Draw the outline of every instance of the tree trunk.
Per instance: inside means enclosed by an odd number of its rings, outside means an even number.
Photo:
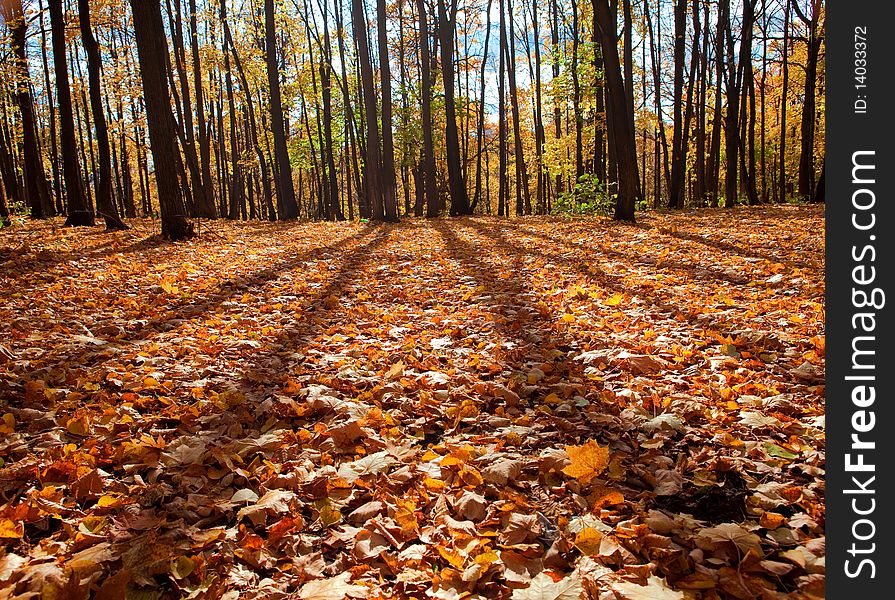
[[[49,114],[50,160],[53,185],[52,189],[55,200],[55,214],[61,214],[65,212],[59,166],[58,137],[56,121],[56,105],[53,98],[48,56],[47,30],[45,23],[43,1],[39,0],[38,6],[40,14],[39,22],[41,34],[41,56],[44,69],[44,81]],[[22,0],[17,0],[19,5]]]
[[[371,210],[371,219],[381,220],[385,218],[383,201],[381,148],[375,86],[367,30],[367,23],[363,0],[352,0],[352,21],[355,38],[358,48],[358,56],[364,101],[367,138],[364,165],[364,176],[366,192]]]
[[[500,32],[499,41],[499,69],[498,92],[498,116],[499,120],[498,131],[499,160],[498,177],[498,216],[509,216],[508,198],[507,147],[507,120],[506,116],[505,83],[506,60],[508,55],[505,16],[505,0],[500,0],[499,5],[500,20],[499,25]]]
[[[788,85],[789,47],[790,8],[792,0],[783,0],[785,5],[781,64],[782,62],[782,84],[780,114],[779,170],[778,182],[778,202],[782,203],[786,201],[787,182],[786,177],[786,138],[788,94]]]
[[[10,43],[13,57],[15,73],[15,87],[14,96],[20,112],[22,132],[24,179],[26,197],[31,210],[31,217],[36,218],[54,217],[55,211],[50,194],[48,181],[44,169],[37,130],[37,124],[31,91],[31,84],[25,46],[27,22],[23,12],[21,0],[9,0],[0,3],[0,7],[10,33]]]
[[[515,35],[512,0],[508,0],[507,5],[509,24],[509,29],[508,33],[509,41],[507,52],[508,75],[509,89],[513,119],[514,149],[514,161],[516,173],[516,196],[515,215],[522,216],[525,212],[525,207],[530,206],[528,177],[525,160],[523,143],[521,133],[521,120],[516,83],[516,71],[515,67],[516,59],[514,39]],[[578,154],[582,152],[579,147]]]
[[[296,201],[288,152],[282,107],[277,56],[274,5],[274,0],[265,0],[265,29],[266,51],[266,67],[269,86],[270,116],[274,142],[274,150],[277,169],[276,178],[278,183],[277,188],[277,200],[278,212],[280,220],[295,219],[298,215],[298,206]]]
[[[673,69],[674,85],[674,105],[673,112],[674,126],[672,146],[672,161],[671,178],[668,201],[668,208],[684,208],[685,149],[682,144],[684,127],[683,116],[683,98],[685,55],[686,17],[687,0],[674,0],[674,65]]]
[[[104,218],[107,230],[125,230],[129,228],[122,222],[112,198],[112,177],[111,150],[103,106],[100,76],[101,59],[98,45],[92,31],[88,0],[78,0],[78,5],[81,35],[87,58],[90,100],[99,156],[99,175],[95,190],[97,212]]]
[[[603,52],[605,73],[609,99],[609,118],[611,122],[611,133],[614,139],[614,146],[618,164],[618,181],[619,185],[614,218],[618,220],[634,222],[636,202],[640,199],[639,182],[637,176],[637,161],[634,134],[630,127],[627,104],[634,100],[627,97],[621,71],[620,59],[616,42],[617,36],[617,27],[611,13],[608,0],[593,0],[593,7],[597,15],[597,23],[600,30],[600,41]]]
[[[551,23],[552,65],[552,75],[554,81],[558,79],[560,75],[559,44],[559,21],[557,0],[551,0],[551,5],[552,19]],[[554,113],[555,139],[559,141],[562,137],[562,113],[558,95],[554,100]],[[561,169],[557,171],[555,178],[555,186],[554,195],[558,198],[563,192]]]
[[[814,153],[816,109],[816,95],[817,69],[821,43],[823,38],[823,31],[819,26],[819,20],[821,8],[821,0],[812,0],[810,4],[812,8],[811,16],[804,15],[797,2],[793,2],[793,7],[806,26],[808,31],[802,113],[800,129],[801,137],[798,182],[799,197],[805,200],[813,199],[814,175]]]
[[[380,78],[380,86],[382,98],[382,195],[385,221],[392,222],[398,222],[397,210],[396,181],[393,134],[392,129],[392,106],[390,56],[387,31],[387,16],[385,0],[377,0],[377,20]]]
[[[54,66],[59,110],[63,171],[67,202],[67,218],[65,224],[69,226],[93,226],[95,217],[88,207],[82,183],[78,157],[78,151],[66,57],[65,23],[63,11],[62,0],[49,0]]]
[[[177,167],[172,149],[177,147],[166,72],[168,48],[161,16],[159,0],[130,0],[131,5],[145,101],[147,118],[162,220],[162,236],[173,241],[185,239],[194,236],[193,226],[186,218],[182,191],[178,184]]]
[[[460,216],[470,214],[468,197],[461,169],[459,137],[457,127],[454,86],[454,34],[458,4],[458,0],[450,0],[451,4],[449,8],[444,4],[449,0],[437,0],[439,15],[439,28],[443,86],[445,97],[446,145],[448,180],[450,192],[450,216]]]
[[[490,39],[491,19],[490,13],[493,0],[488,0],[485,14],[486,22],[481,73],[479,105],[478,109],[477,131],[475,189],[473,199],[470,208],[471,214],[475,210],[481,197],[482,187],[482,155],[486,150],[484,146],[484,133],[486,90],[486,71]]]
[[[431,107],[432,89],[430,62],[428,21],[427,17],[425,0],[417,0],[417,4],[419,24],[419,38],[421,73],[422,95],[421,103],[422,107],[423,150],[420,169],[422,173],[427,217],[437,217],[439,213],[439,204],[437,193]]]

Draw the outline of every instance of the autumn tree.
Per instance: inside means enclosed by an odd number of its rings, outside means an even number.
[[[90,108],[92,112],[98,150],[99,166],[98,178],[95,189],[97,213],[104,219],[107,230],[123,230],[128,228],[121,220],[112,197],[112,157],[108,131],[104,112],[100,73],[101,61],[99,46],[94,36],[91,23],[89,0],[78,0],[79,20],[82,42],[86,51],[89,80]]]
[[[25,191],[32,218],[53,217],[55,212],[43,163],[31,88],[31,80],[25,46],[28,22],[25,17],[21,0],[5,0],[0,3],[0,10],[9,30],[10,43],[13,60],[13,96],[18,107],[21,120]],[[8,185],[7,191],[13,187]]]
[[[173,241],[182,240],[194,236],[194,226],[188,220],[173,150],[178,148],[176,138],[167,76],[168,62],[168,47],[164,31],[159,0],[130,0],[133,14],[134,29],[149,131],[150,144],[153,158],[162,225],[162,236]]]
[[[85,195],[80,169],[71,94],[66,56],[65,21],[62,0],[49,0],[54,65],[56,81],[56,89],[59,114],[63,171],[67,209],[66,225],[77,226],[92,226],[94,222],[94,215]]]
[[[618,220],[635,222],[635,204],[641,197],[637,175],[637,159],[635,146],[634,133],[630,126],[627,111],[628,100],[621,72],[620,59],[616,42],[617,25],[610,9],[608,0],[592,0],[599,32],[599,37],[602,50],[609,103],[607,119],[610,123],[610,130],[618,166],[618,192],[616,200],[614,217]]]

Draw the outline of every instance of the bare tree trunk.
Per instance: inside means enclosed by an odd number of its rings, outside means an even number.
[[[816,94],[817,70],[820,48],[823,38],[823,30],[819,26],[819,21],[821,9],[821,0],[811,0],[810,5],[812,9],[810,16],[804,15],[797,1],[792,3],[794,9],[807,28],[807,40],[804,88],[803,93],[803,102],[800,128],[801,136],[798,182],[799,197],[804,200],[811,200],[815,197],[814,190],[814,153],[816,110]]]
[[[439,15],[439,28],[441,52],[442,76],[445,98],[446,144],[448,179],[450,194],[450,216],[460,216],[470,214],[468,197],[460,163],[460,149],[456,116],[454,86],[454,42],[453,42],[458,4],[458,0],[451,0],[449,11],[445,4],[446,0],[437,0]]]
[[[276,42],[274,0],[265,0],[265,21],[266,63],[269,88],[270,116],[274,142],[274,150],[276,166],[277,196],[278,217],[282,220],[295,219],[298,215],[298,206],[296,202],[285,132],[279,77]]]
[[[552,75],[554,81],[558,79],[560,75],[559,46],[559,22],[557,0],[551,0],[551,4],[552,20],[551,24],[552,62]],[[554,98],[554,113],[555,139],[560,140],[562,137],[562,114],[560,104],[558,98]],[[555,186],[554,195],[557,197],[562,194],[563,186],[562,175],[558,171],[555,177]]]
[[[55,212],[43,164],[37,130],[37,125],[30,86],[31,84],[25,48],[27,23],[22,7],[21,0],[9,0],[0,4],[3,15],[10,33],[10,41],[15,67],[15,87],[14,96],[20,112],[22,130],[24,181],[27,200],[31,209],[31,218],[45,218],[54,216]]]
[[[516,83],[516,71],[515,67],[516,59],[514,38],[515,33],[512,0],[508,0],[507,5],[509,24],[509,29],[508,33],[509,41],[507,52],[508,73],[509,89],[513,119],[514,147],[514,161],[516,172],[516,196],[515,215],[522,216],[525,212],[525,207],[530,205],[528,177],[521,133],[521,120]],[[580,147],[577,152],[581,154]]]
[[[477,131],[475,188],[473,200],[470,207],[470,212],[473,213],[481,198],[482,186],[482,156],[486,149],[484,146],[484,133],[486,90],[486,71],[490,38],[491,20],[490,12],[493,0],[488,0],[487,6],[485,12],[486,24],[485,38],[484,42],[480,84],[480,98],[478,110]]]
[[[377,21],[380,75],[381,81],[380,86],[382,98],[382,195],[385,221],[392,222],[398,222],[397,208],[395,163],[393,135],[392,130],[392,108],[390,54],[386,24],[387,20],[386,5],[385,0],[377,0]]]
[[[619,187],[614,216],[616,220],[635,222],[635,204],[641,198],[637,174],[637,160],[633,132],[630,127],[627,104],[633,100],[627,97],[621,71],[620,59],[616,42],[616,24],[609,7],[608,0],[593,0],[593,6],[596,13],[604,61],[606,79],[609,96],[609,118],[612,124],[611,133],[614,139],[614,146],[618,162],[618,177]]]
[[[385,217],[384,211],[381,175],[382,167],[381,148],[374,76],[367,33],[367,24],[363,0],[352,0],[352,21],[355,38],[358,48],[358,56],[364,101],[367,138],[364,165],[364,176],[366,192],[372,212],[371,219],[382,221]]]
[[[186,218],[182,191],[178,184],[177,168],[172,148],[176,148],[176,137],[166,74],[168,50],[161,15],[159,0],[130,0],[140,65],[149,131],[162,220],[162,236],[173,241],[185,239],[194,236],[193,226]]]
[[[783,54],[781,58],[782,68],[782,84],[780,114],[779,170],[778,183],[779,188],[777,201],[782,203],[786,201],[787,193],[786,162],[786,139],[788,92],[789,45],[790,41],[789,31],[790,25],[790,8],[793,0],[784,0],[785,7],[784,12],[784,24],[782,46]]]
[[[422,95],[422,107],[423,149],[420,168],[423,179],[423,186],[426,204],[426,216],[431,218],[439,215],[439,205],[437,193],[431,108],[432,86],[430,67],[429,34],[425,0],[416,0],[417,5],[419,25],[419,37]]]
[[[99,175],[96,187],[96,202],[97,212],[104,218],[107,230],[125,230],[129,228],[121,220],[116,207],[112,200],[112,177],[111,150],[103,107],[100,74],[101,59],[98,45],[92,31],[88,0],[78,0],[78,5],[81,35],[86,54],[91,108],[96,135],[99,157]]]
[[[48,57],[47,29],[45,26],[43,0],[39,0],[38,4],[40,15],[39,20],[41,36],[41,54],[44,71],[44,81],[49,111],[49,125],[51,169],[53,184],[53,196],[55,200],[55,214],[61,214],[65,212],[63,201],[62,185],[60,175],[57,128],[56,123],[56,106],[53,97]],[[16,0],[19,5],[21,0]]]
[[[545,143],[545,137],[542,113],[541,74],[541,43],[539,27],[537,1],[533,0],[531,4],[532,10],[532,24],[534,43],[535,65],[535,143],[537,183],[536,192],[536,209],[538,214],[546,214],[546,184],[543,166],[543,154]]]
[[[84,193],[79,165],[77,145],[71,95],[66,58],[65,23],[62,4],[62,0],[49,0],[53,52],[61,135],[63,170],[67,201],[67,226],[92,226],[94,222],[94,215],[89,209]]]

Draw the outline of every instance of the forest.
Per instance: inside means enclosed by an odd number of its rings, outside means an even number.
[[[176,239],[187,234],[190,219],[272,220],[396,220],[401,216],[486,214],[508,216],[598,212],[631,222],[637,209],[728,206],[823,200],[823,4],[818,0],[592,2],[435,2],[301,2],[247,1],[141,3],[37,0],[26,10],[19,0],[4,0],[5,55],[0,73],[0,154],[2,219],[21,213],[37,218],[65,215],[68,225],[90,224],[101,217],[108,228],[123,228],[122,218],[161,216],[163,235]]]
[[[821,600],[825,588],[824,3],[818,0],[195,0],[0,0],[0,598],[187,598],[621,600]]]

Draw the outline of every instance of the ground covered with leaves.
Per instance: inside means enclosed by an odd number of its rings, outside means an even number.
[[[358,223],[204,224],[199,238],[172,246],[154,239],[149,221],[121,233],[69,229],[42,222],[0,231],[0,597],[13,598],[346,598],[471,598],[648,600],[822,598],[824,587],[824,407],[823,211],[814,207],[763,208],[641,215],[637,226],[587,218],[408,220],[392,227]]]

